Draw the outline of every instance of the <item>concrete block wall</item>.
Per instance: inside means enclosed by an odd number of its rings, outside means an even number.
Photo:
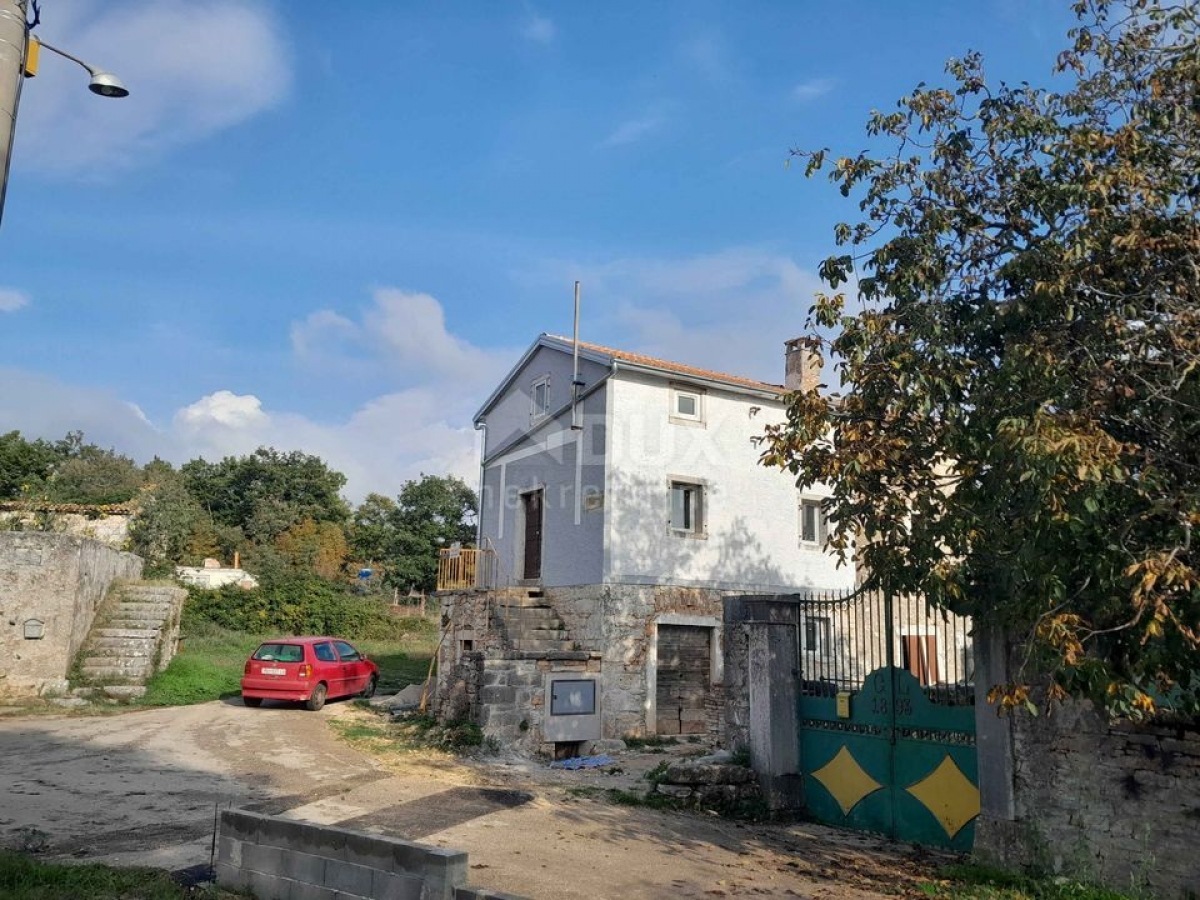
[[[987,861],[1009,866],[1031,866],[1169,900],[1200,895],[1200,863],[1197,859],[1196,837],[1200,830],[1200,729],[1151,727],[1109,722],[1085,701],[1056,705],[1049,714],[1035,718],[1022,714],[1002,720],[1011,738],[1003,760],[989,759],[988,743],[980,742],[980,780],[990,777],[1011,796],[985,811],[977,826],[976,853]],[[979,714],[995,719],[994,711],[984,706]]]
[[[115,579],[134,580],[141,576],[142,560],[133,554],[118,551],[94,540],[53,533],[19,532],[0,532],[0,692],[17,694],[66,690],[69,667],[88,634],[107,589]],[[25,625],[32,620],[43,622],[41,639],[25,638]]]
[[[397,839],[229,809],[221,814],[216,873],[219,886],[251,892],[258,900],[476,900],[505,896],[468,888],[468,858],[465,852],[427,846]]]

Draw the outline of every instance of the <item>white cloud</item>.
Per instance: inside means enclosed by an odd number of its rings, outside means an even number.
[[[185,434],[196,434],[211,428],[220,428],[243,433],[263,428],[270,422],[269,418],[263,411],[259,399],[252,395],[237,395],[227,390],[219,390],[176,412],[174,424]]]
[[[122,99],[99,98],[87,91],[87,76],[75,64],[44,51],[38,76],[26,83],[22,99],[15,165],[56,175],[90,175],[126,170],[181,144],[203,139],[246,120],[277,104],[286,95],[290,80],[290,61],[280,25],[266,7],[227,0],[143,0],[124,4],[83,3],[57,6],[37,32],[49,41],[96,66],[116,73],[131,91]]]
[[[429,294],[382,286],[373,291],[373,303],[361,312],[357,321],[330,310],[320,310],[293,324],[291,334],[293,348],[300,357],[316,364],[366,365],[426,382],[452,378],[459,386],[474,386],[500,376],[513,357],[510,351],[481,349],[448,330],[442,305]]]
[[[655,115],[626,121],[620,124],[600,143],[600,147],[613,147],[627,145],[639,141],[660,127],[663,120]]]
[[[422,474],[455,474],[474,486],[478,477],[478,437],[470,421],[474,411],[524,349],[482,349],[448,331],[442,304],[429,295],[380,287],[367,308],[352,316],[322,309],[293,324],[290,337],[300,363],[313,365],[326,377],[337,378],[349,358],[370,366],[380,392],[345,417],[324,421],[294,410],[273,407],[254,394],[218,389],[178,409],[163,427],[156,427],[136,404],[102,389],[63,383],[50,377],[18,369],[0,369],[0,421],[32,437],[58,438],[72,429],[82,429],[89,440],[146,461],[157,454],[178,464],[201,456],[209,460],[250,453],[262,445],[314,454],[348,477],[346,495],[355,503],[372,490],[395,496],[406,481]]]
[[[21,291],[9,288],[0,288],[0,313],[10,312],[14,312],[30,304],[29,296]]]
[[[795,100],[804,101],[818,98],[827,94],[833,90],[835,83],[832,79],[824,78],[814,78],[796,85],[791,92]]]
[[[546,17],[532,13],[530,18],[522,30],[523,36],[532,41],[545,44],[553,42],[557,34],[557,30],[552,20]]]

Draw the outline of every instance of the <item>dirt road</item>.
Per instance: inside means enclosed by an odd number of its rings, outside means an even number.
[[[334,737],[328,722],[370,716],[348,704],[332,704],[317,715],[296,709],[247,709],[236,700],[187,707],[139,711],[101,717],[0,717],[0,757],[6,761],[1,779],[0,834],[6,845],[39,849],[48,855],[181,868],[207,863],[215,805],[231,805],[467,850],[473,883],[542,900],[737,896],[863,898],[912,893],[932,869],[932,860],[909,848],[814,826],[748,826],[713,817],[616,806],[588,796],[604,787],[632,784],[662,756],[623,754],[620,774],[561,772],[514,758],[466,764],[431,753],[382,762]]]

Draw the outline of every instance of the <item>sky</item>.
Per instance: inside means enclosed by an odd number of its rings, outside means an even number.
[[[194,0],[42,0],[41,38],[121,77],[131,96],[110,100],[89,94],[84,70],[44,51],[38,75],[24,84],[0,242],[0,430],[56,440],[70,430],[139,460],[217,459],[267,446],[316,454],[349,477],[345,494],[355,502],[371,491],[392,495],[419,474],[456,474],[476,483],[478,442],[471,415],[540,332],[571,333],[574,280],[582,281],[582,339],[772,382],[782,382],[784,340],[802,334],[821,260],[835,251],[831,229],[857,211],[829,182],[787,164],[791,150],[827,147],[849,154],[872,146],[863,127],[871,109],[887,110],[918,83],[946,83],[945,60],[978,49],[990,79],[1048,84],[1071,21],[1068,0],[920,0],[543,3],[503,0],[445,3]]]

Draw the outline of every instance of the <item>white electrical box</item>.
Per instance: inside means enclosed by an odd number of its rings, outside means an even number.
[[[571,742],[600,739],[601,735],[600,704],[598,681],[594,677],[572,675],[559,677],[551,676],[547,679],[543,723],[543,738],[549,742]]]

